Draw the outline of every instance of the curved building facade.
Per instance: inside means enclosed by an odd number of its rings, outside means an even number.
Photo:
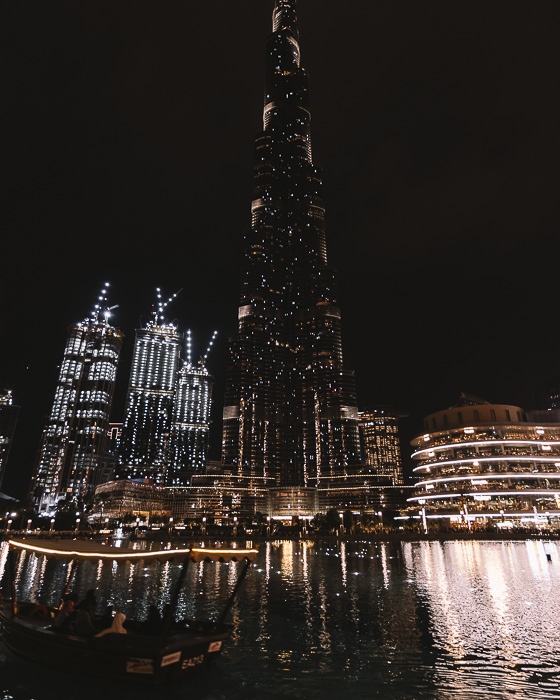
[[[462,394],[457,405],[429,415],[424,420],[425,432],[412,440],[414,467],[413,471],[417,481],[412,495],[408,500],[408,514],[414,513],[423,518],[426,527],[430,519],[438,518],[461,523],[466,526],[505,523],[532,525],[557,522],[560,515],[560,411],[526,411],[516,406],[491,403]]]

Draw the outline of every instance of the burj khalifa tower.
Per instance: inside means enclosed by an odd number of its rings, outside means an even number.
[[[226,372],[222,443],[222,462],[241,477],[266,477],[275,486],[315,487],[325,478],[355,474],[362,463],[354,372],[344,369],[341,330],[341,314],[338,303],[335,269],[328,263],[321,172],[313,163],[308,77],[301,63],[295,0],[275,0],[272,19],[272,31],[266,42],[263,129],[256,137],[250,227],[244,237],[237,334],[230,340]]]

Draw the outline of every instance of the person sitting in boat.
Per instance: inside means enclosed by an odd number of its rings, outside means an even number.
[[[73,633],[74,631],[73,624],[74,626],[75,610],[75,599],[72,597],[66,597],[53,622],[53,628],[56,632],[67,633]]]
[[[92,623],[95,617],[97,606],[97,602],[95,589],[89,589],[86,593],[85,597],[76,605],[76,611],[86,610],[90,616]]]
[[[142,623],[140,629],[143,634],[160,634],[162,630],[162,617],[157,606],[153,604],[149,606],[146,620]]]
[[[113,605],[108,604],[105,609],[103,613],[96,621],[96,625],[99,629],[103,629],[107,627],[110,627],[113,621],[114,614],[113,611]]]
[[[117,612],[115,615],[111,626],[95,634],[95,637],[101,637],[107,634],[112,633],[127,634],[127,629],[123,626],[126,619],[126,615],[121,612]]]
[[[83,637],[93,637],[97,631],[95,627],[92,619],[88,610],[84,608],[76,611],[75,617],[73,621],[73,633],[78,636]]]
[[[50,611],[47,605],[38,602],[34,604],[34,605],[30,612],[29,616],[32,618],[49,619],[51,616]]]

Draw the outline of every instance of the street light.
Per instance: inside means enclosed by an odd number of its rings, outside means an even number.
[[[237,535],[237,517],[234,517],[233,520],[234,523],[233,532],[234,537],[238,536]]]
[[[32,519],[28,519],[27,524],[27,530],[28,532],[32,529],[31,528]]]
[[[49,532],[52,533],[54,528],[55,520],[55,518],[51,518],[50,523],[50,527]]]
[[[205,535],[206,533],[206,517],[203,517],[202,520],[202,534]]]

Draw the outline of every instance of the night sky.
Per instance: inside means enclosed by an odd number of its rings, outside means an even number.
[[[328,257],[338,271],[345,366],[356,373],[360,409],[386,403],[410,414],[402,424],[406,466],[408,440],[421,431],[424,415],[453,405],[463,391],[490,401],[534,408],[537,384],[560,371],[557,343],[559,242],[558,173],[560,158],[558,78],[560,6],[555,2],[366,0],[299,0],[301,59],[310,79],[314,162],[324,170]],[[12,389],[21,415],[2,491],[19,497],[26,491],[43,424],[53,398],[68,325],[88,317],[104,282],[110,282],[109,303],[120,305],[111,321],[126,333],[113,420],[121,420],[135,329],[150,314],[158,286],[164,299],[182,290],[167,308],[167,318],[192,331],[195,358],[203,354],[214,330],[219,331],[207,364],[216,381],[212,458],[219,458],[224,369],[228,337],[236,330],[242,238],[250,223],[254,137],[262,125],[265,39],[271,30],[272,0],[213,0],[159,3],[145,0],[26,0],[4,4],[0,23],[1,87],[0,132],[2,140],[0,388]]]

